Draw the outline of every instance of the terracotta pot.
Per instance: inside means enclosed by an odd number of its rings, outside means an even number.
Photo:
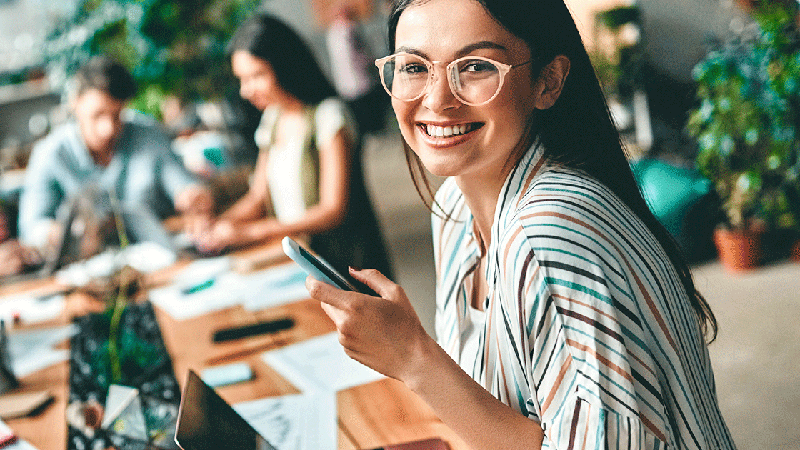
[[[791,260],[795,262],[800,262],[800,239],[794,242],[791,248],[790,259]]]
[[[758,266],[761,258],[761,236],[763,232],[759,230],[731,230],[717,228],[714,232],[714,240],[717,248],[720,261],[726,269],[732,272],[740,272],[749,270]]]

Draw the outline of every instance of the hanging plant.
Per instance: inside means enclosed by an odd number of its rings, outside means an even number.
[[[259,0],[195,0],[191,1],[161,0],[81,0],[71,15],[63,20],[47,38],[45,52],[46,63],[51,81],[60,88],[79,66],[96,54],[104,53],[120,61],[130,70],[140,87],[140,92],[131,103],[134,108],[160,118],[160,106],[168,94],[185,100],[220,98],[231,84],[225,49],[228,40],[239,24],[261,4]]]

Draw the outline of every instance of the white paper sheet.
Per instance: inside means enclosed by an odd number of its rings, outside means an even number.
[[[243,294],[244,306],[247,310],[254,311],[309,298],[309,294],[305,286],[306,273],[297,265],[293,263],[289,263],[243,276],[243,285],[248,286]]]
[[[65,349],[54,349],[53,347],[74,335],[78,330],[76,324],[58,327],[22,332],[9,333],[8,343],[13,373],[18,377],[23,377],[56,363],[68,360],[69,356],[69,351]]]
[[[228,260],[205,260],[193,263],[182,271],[171,285],[151,290],[149,294],[150,300],[177,320],[184,320],[218,310],[241,304],[248,310],[259,310],[307,298],[308,293],[304,285],[305,275],[299,267],[289,264],[267,269],[249,274],[243,274],[227,271],[225,264],[229,264]],[[189,293],[192,287],[203,285],[206,281],[210,283],[208,287]],[[194,266],[202,261],[202,265]]]
[[[195,260],[184,268],[174,276],[173,283],[174,284],[184,288],[201,283],[206,280],[218,277],[230,271],[231,261],[230,257],[217,257],[213,258],[207,258]]]
[[[85,260],[70,264],[57,272],[55,276],[63,284],[74,286],[84,286],[95,278],[108,277],[116,271],[127,265],[143,273],[150,273],[168,267],[174,263],[177,257],[173,251],[151,242],[143,242],[128,246],[124,249],[110,248],[99,254]]]
[[[232,407],[278,450],[336,450],[338,445],[337,436],[337,420],[336,397],[334,392],[317,391],[303,394],[274,397],[239,403]]]
[[[316,390],[323,390],[338,391],[384,378],[381,374],[348,357],[338,340],[337,334],[334,332],[264,353],[261,358],[268,364],[299,389],[304,392],[312,392]]]
[[[212,278],[208,278],[204,281],[214,280],[210,286],[191,293],[185,290],[191,286],[199,286],[203,281],[189,283],[185,282],[174,283],[165,287],[151,290],[149,294],[150,301],[164,310],[177,320],[184,320],[218,310],[224,309],[241,303],[241,298],[239,294],[239,281],[237,275],[232,273],[226,273]]]
[[[65,299],[63,295],[56,295],[40,297],[26,294],[20,294],[0,298],[0,318],[8,324],[13,323],[14,317],[18,315],[23,324],[34,324],[54,319],[58,317],[64,309]]]

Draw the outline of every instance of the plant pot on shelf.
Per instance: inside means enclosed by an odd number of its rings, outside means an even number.
[[[714,232],[714,241],[717,248],[720,261],[727,270],[731,272],[741,272],[753,269],[759,265],[762,255],[761,242],[762,230],[756,229],[733,230],[721,228],[717,228]]]
[[[790,255],[790,260],[796,262],[800,262],[800,239],[797,239],[792,245]]]

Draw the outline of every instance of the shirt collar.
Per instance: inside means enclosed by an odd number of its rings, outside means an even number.
[[[80,168],[84,170],[106,170],[100,166],[96,165],[81,134],[80,127],[77,121],[72,121],[68,126],[69,138],[73,143],[67,147],[71,152],[78,163]],[[111,166],[111,163],[120,158],[121,154],[130,150],[122,143],[127,142],[129,133],[131,133],[131,128],[128,122],[123,120],[122,129],[115,143],[111,162],[106,168]]]
[[[509,216],[514,214],[521,200],[533,184],[533,180],[541,173],[546,164],[547,160],[544,155],[545,152],[543,146],[537,141],[529,148],[517,164],[508,175],[499,195],[496,207],[493,224],[492,231],[493,236],[492,243],[494,243],[498,235],[499,227]]]
[[[521,200],[532,185],[535,178],[541,173],[546,161],[543,146],[537,141],[528,149],[518,163],[508,175],[500,192],[494,215],[490,248],[483,250],[487,253],[491,253],[499,237],[500,225],[513,214]],[[468,208],[464,208],[463,217],[453,217],[458,220],[464,220],[466,224],[467,243],[465,247],[466,252],[464,256],[466,264],[471,265],[476,262],[481,253],[474,221],[474,217]]]
[[[514,218],[519,205],[522,199],[531,188],[536,177],[541,174],[547,163],[543,146],[537,141],[529,148],[507,177],[499,195],[492,225],[492,237],[487,253],[490,257],[487,263],[487,281],[490,292],[493,288],[499,263],[494,256],[498,254],[498,248],[503,231],[506,227],[506,223]]]

